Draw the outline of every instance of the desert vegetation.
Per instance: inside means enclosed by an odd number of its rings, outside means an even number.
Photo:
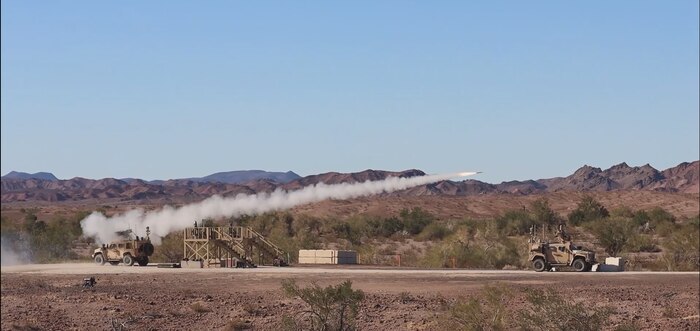
[[[601,330],[608,326],[609,318],[614,311],[611,307],[602,305],[598,306],[572,300],[551,289],[526,288],[519,290],[500,284],[486,286],[476,295],[469,297],[462,297],[452,304],[443,316],[441,323],[446,329],[475,331],[482,330],[510,330],[515,329],[526,330]],[[517,296],[522,297],[526,305],[517,309],[508,306],[508,302]]]
[[[36,209],[21,209],[22,217],[14,220],[7,217],[0,218],[0,234],[2,238],[3,258],[7,257],[4,252],[13,252],[11,257],[8,253],[7,258],[22,261],[31,261],[41,263],[80,259],[85,257],[80,255],[76,248],[88,246],[92,240],[83,237],[80,222],[87,214],[79,212],[69,216],[62,215],[50,220],[39,220]]]
[[[637,329],[634,324],[626,323],[612,325],[611,316],[617,312],[609,305],[591,303],[573,299],[553,289],[543,289],[531,287],[516,287],[500,283],[493,283],[485,286],[478,292],[467,296],[438,300],[442,302],[440,312],[434,316],[433,326],[440,329],[477,331],[482,330],[593,330],[609,329],[620,330]],[[363,291],[353,289],[351,280],[323,287],[313,283],[305,287],[299,286],[293,279],[282,280],[282,291],[289,297],[303,302],[304,311],[293,316],[285,315],[280,324],[280,329],[295,330],[321,330],[326,331],[355,330],[357,323],[356,319],[360,310],[368,308],[363,302],[365,295]],[[398,293],[399,302],[405,303],[413,300],[407,292]]]
[[[307,287],[301,287],[292,279],[282,281],[282,289],[287,296],[302,300],[305,304],[306,310],[296,317],[292,316],[283,316],[283,329],[289,330],[347,331],[356,329],[356,319],[360,304],[364,298],[364,291],[352,289],[352,282],[348,280],[336,285],[330,285],[324,288],[314,283]]]
[[[401,209],[393,215],[381,216],[359,213],[329,217],[321,217],[283,211],[214,220],[200,220],[203,224],[235,225],[248,226],[267,237],[290,254],[291,262],[296,261],[298,249],[353,249],[359,252],[362,263],[396,265],[437,268],[524,268],[528,266],[526,244],[531,226],[537,226],[539,235],[552,238],[558,224],[566,224],[575,242],[597,251],[600,257],[611,256],[626,256],[630,262],[630,268],[650,270],[699,270],[699,256],[700,217],[679,218],[660,207],[638,210],[622,206],[609,209],[590,195],[582,197],[573,210],[565,216],[555,212],[546,198],[535,199],[527,206],[506,210],[492,218],[441,218],[419,207]],[[41,263],[83,258],[90,252],[91,240],[82,236],[79,222],[86,215],[86,211],[77,211],[71,215],[61,215],[48,219],[39,219],[37,209],[22,209],[18,215],[2,217],[2,249],[21,253],[23,259]],[[182,259],[182,233],[175,232],[163,238],[151,261],[173,262]]]
[[[242,217],[228,220],[229,222],[251,227],[270,238],[292,254],[300,249],[334,248],[358,250],[365,263],[381,263],[374,256],[402,255],[402,265],[437,268],[522,268],[527,266],[525,246],[532,225],[544,230],[544,236],[551,240],[558,224],[567,224],[576,242],[597,251],[600,256],[627,256],[636,263],[633,267],[654,270],[698,270],[698,238],[700,234],[699,217],[678,219],[660,207],[644,210],[635,210],[625,207],[610,210],[590,196],[584,196],[574,210],[564,217],[553,211],[546,199],[536,199],[529,207],[504,211],[502,215],[491,219],[440,219],[418,207],[401,210],[396,216],[382,217],[358,214],[345,218],[320,218],[302,215],[295,216],[285,212]],[[642,260],[638,257],[640,253],[653,253]]]

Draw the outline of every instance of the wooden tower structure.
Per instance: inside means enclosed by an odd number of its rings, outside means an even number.
[[[266,264],[280,266],[287,264],[288,257],[286,253],[263,236],[250,228],[239,226],[225,226],[203,227],[190,227],[184,230],[184,240],[183,247],[185,260],[194,261],[203,261],[205,266],[222,266],[251,267]],[[235,261],[233,265],[228,265],[226,261]]]

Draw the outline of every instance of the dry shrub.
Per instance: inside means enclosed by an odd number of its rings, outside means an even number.
[[[327,287],[323,288],[314,283],[310,286],[305,288],[301,288],[296,284],[294,280],[283,280],[282,287],[285,293],[289,296],[299,298],[307,304],[308,308],[304,313],[308,318],[308,324],[302,325],[296,321],[289,319],[282,321],[284,328],[291,327],[285,323],[293,323],[305,330],[337,330],[341,331],[350,330],[355,330],[355,321],[358,311],[360,302],[364,299],[364,294],[362,290],[352,290],[352,282],[348,280],[335,286],[331,285]]]
[[[247,303],[243,305],[243,309],[247,314],[252,315],[257,315],[259,311],[259,307],[255,304],[251,303]]]
[[[41,328],[30,323],[24,322],[25,323],[16,324],[12,324],[12,330],[23,331],[35,331],[42,330]]]
[[[449,310],[449,318],[445,326],[446,328],[454,330],[507,330],[505,319],[508,313],[505,304],[512,296],[512,291],[504,285],[488,285],[482,289],[478,295],[472,297],[459,299]]]
[[[399,300],[403,303],[407,303],[413,301],[413,298],[410,293],[404,291],[404,292],[399,293]]]
[[[672,271],[696,271],[700,269],[700,220],[694,219],[676,230],[664,243],[664,253],[662,259],[666,266],[667,270]]]
[[[226,331],[237,331],[248,330],[252,329],[252,325],[249,321],[244,321],[238,318],[234,318],[228,322],[227,323],[223,330]]]
[[[198,301],[190,305],[190,307],[194,312],[199,313],[206,313],[212,311],[203,303],[204,302]]]
[[[527,310],[521,311],[518,315],[518,324],[522,330],[578,330],[583,331],[592,330],[602,330],[612,313],[611,309],[607,307],[596,307],[588,306],[580,302],[575,303],[559,294],[550,288],[546,291],[538,289],[526,289],[525,292],[529,306]]]
[[[514,297],[514,292],[509,287],[502,285],[487,286],[478,294],[470,297],[458,299],[456,303],[450,307],[445,319],[441,324],[441,329],[460,330],[510,330],[514,329],[525,330],[599,330],[603,329],[613,311],[608,307],[594,307],[572,302],[551,289],[547,291],[536,289],[524,289],[527,308],[516,310],[507,307],[506,303]]]
[[[618,325],[613,329],[616,331],[637,331],[642,329],[636,322],[632,321],[628,322],[625,322]]]

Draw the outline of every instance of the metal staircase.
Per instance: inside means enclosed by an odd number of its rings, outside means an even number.
[[[257,266],[253,263],[252,257],[246,255],[246,251],[243,247],[240,242],[234,241],[227,241],[216,239],[212,241],[213,244],[221,249],[225,250],[228,254],[232,256],[241,262],[243,262],[243,266],[248,267],[253,267]]]
[[[273,265],[279,266],[283,266],[287,265],[287,257],[285,252],[277,246],[268,240],[263,236],[257,232],[249,228],[246,228],[248,232],[248,238],[253,246],[257,247],[259,251],[263,254],[269,256],[273,261]]]
[[[247,227],[232,226],[230,227],[192,227],[184,230],[184,258],[188,260],[198,260],[205,261],[208,266],[215,265],[220,265],[223,260],[232,258],[243,264],[236,263],[237,266],[254,267],[256,259],[258,264],[271,264],[277,266],[287,266],[287,256],[284,251],[257,232]]]

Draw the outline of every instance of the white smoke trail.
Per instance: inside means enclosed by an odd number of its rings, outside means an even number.
[[[350,184],[346,183],[330,185],[321,183],[290,192],[279,190],[269,193],[264,193],[249,195],[240,194],[234,197],[226,198],[216,195],[199,202],[177,208],[166,206],[159,210],[147,213],[140,209],[133,210],[108,218],[100,212],[94,212],[80,222],[84,235],[95,238],[98,243],[107,243],[117,238],[116,232],[131,229],[138,235],[144,235],[146,227],[150,227],[152,240],[157,244],[163,236],[193,225],[193,222],[208,218],[218,218],[243,215],[244,214],[252,215],[271,211],[287,209],[299,205],[330,199],[342,200],[383,193],[387,193],[458,177],[463,177],[476,174],[474,171],[448,174],[419,176],[406,178],[392,177],[382,180]]]

